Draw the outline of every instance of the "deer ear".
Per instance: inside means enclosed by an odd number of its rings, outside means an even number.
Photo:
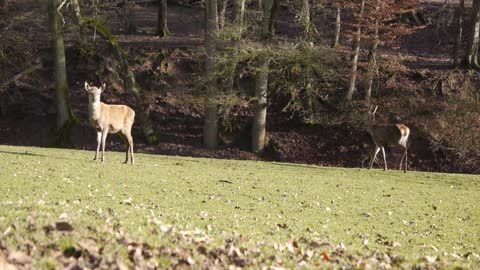
[[[103,83],[101,88],[101,92],[103,92],[106,88],[106,83]]]
[[[86,80],[84,86],[86,91],[89,92],[90,91],[90,87],[87,81]]]

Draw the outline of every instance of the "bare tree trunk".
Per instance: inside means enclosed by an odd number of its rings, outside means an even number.
[[[217,0],[218,8],[218,28],[220,31],[224,30],[226,17],[226,14],[227,0]]]
[[[473,0],[472,19],[472,26],[470,31],[468,43],[466,53],[465,62],[467,67],[471,68],[475,67],[476,62],[475,55],[479,45],[480,22],[480,0]]]
[[[332,46],[333,48],[340,46],[339,42],[341,27],[341,9],[342,8],[338,7],[336,9],[336,17],[335,30],[335,34]]]
[[[264,38],[268,38],[274,36],[275,29],[276,15],[278,11],[279,1],[277,0],[263,0],[263,15],[262,30],[262,34]]]
[[[156,144],[158,140],[150,120],[150,110],[145,97],[144,92],[140,86],[136,81],[135,75],[128,62],[128,58],[126,53],[120,46],[117,39],[109,32],[107,28],[94,19],[89,19],[85,18],[81,24],[92,29],[96,29],[109,46],[112,53],[121,66],[126,90],[132,93],[136,101],[136,114],[138,117],[142,131],[146,139],[149,144]]]
[[[261,56],[259,63],[259,68],[256,74],[254,114],[253,116],[252,135],[252,152],[259,153],[263,151],[265,147],[266,131],[267,104],[268,86],[268,82],[269,62],[267,56]],[[263,12],[262,35],[265,38],[270,38],[273,34],[272,23],[274,15],[273,12],[275,4],[273,0],[263,0]]]
[[[252,129],[252,152],[259,153],[263,151],[265,147],[266,133],[267,102],[268,78],[268,72],[269,68],[267,59],[261,59],[259,63],[259,69],[256,74],[255,83],[255,96],[254,113]]]
[[[301,14],[300,18],[300,22],[303,28],[304,36],[308,38],[309,37],[310,37],[312,29],[310,13],[310,7],[309,0],[302,0]]]
[[[206,25],[205,34],[205,41],[206,61],[205,66],[206,72],[206,76],[208,80],[206,87],[205,116],[204,123],[203,142],[206,147],[212,149],[217,147],[218,143],[218,134],[217,111],[218,104],[216,100],[217,90],[216,78],[214,76],[216,65],[216,61],[215,59],[217,54],[216,50],[217,20],[217,0],[207,0],[205,14]]]
[[[280,1],[282,0],[274,0],[274,3],[272,8],[271,11],[269,26],[269,31],[271,36],[274,36],[275,34],[277,17],[280,5]]]
[[[57,133],[56,144],[64,144],[69,142],[71,129],[78,121],[74,116],[68,94],[67,76],[65,55],[63,34],[61,28],[59,12],[57,8],[59,4],[58,0],[48,0],[48,16],[50,32],[52,37],[52,45],[54,56],[54,68],[55,84],[57,107]]]
[[[457,11],[457,29],[455,43],[454,50],[453,63],[455,68],[458,68],[460,64],[460,51],[462,40],[463,25],[464,7],[465,2],[464,0],[460,0],[460,2]]]
[[[347,93],[346,98],[347,101],[351,101],[353,97],[353,94],[355,90],[357,71],[358,60],[360,49],[361,26],[361,22],[362,22],[365,4],[365,0],[362,0],[360,4],[360,9],[358,14],[357,21],[358,26],[357,27],[354,46],[353,50],[354,52],[352,61],[351,78],[349,88]]]
[[[79,1],[77,0],[71,0],[71,3],[72,7],[75,17],[75,22],[79,27],[79,34],[80,38],[83,43],[86,43],[86,37],[84,29],[81,24],[82,20],[81,10],[80,8]]]
[[[136,30],[136,25],[134,21],[135,16],[135,12],[134,10],[135,6],[135,2],[132,0],[124,0],[124,23],[125,33],[127,34],[131,34],[135,32]]]
[[[245,7],[245,0],[235,0],[235,13],[234,22],[237,26],[239,29],[239,37],[241,37],[243,30],[244,21]]]
[[[376,55],[377,51],[378,44],[379,38],[379,22],[377,17],[375,20],[374,31],[374,35],[370,50],[369,49],[368,62],[369,62],[368,69],[366,76],[365,91],[366,89],[365,99],[370,102],[371,96],[373,83],[374,73],[377,69]],[[380,3],[377,0],[377,4],[376,9],[378,13],[378,11]]]
[[[164,37],[170,34],[167,23],[167,0],[158,0],[159,9],[158,12],[158,19],[157,32],[158,36],[163,37]]]

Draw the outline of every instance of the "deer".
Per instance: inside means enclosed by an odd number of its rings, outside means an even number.
[[[402,157],[400,161],[399,169],[402,170],[402,162],[404,162],[404,171],[406,174],[407,168],[407,145],[410,133],[410,129],[406,125],[402,124],[390,124],[382,125],[376,124],[375,119],[375,114],[379,106],[376,106],[372,113],[370,106],[365,118],[367,131],[370,135],[374,142],[375,146],[374,154],[371,160],[369,165],[369,169],[372,169],[372,167],[380,150],[382,150],[384,161],[384,171],[388,170],[387,169],[387,165],[385,151],[385,146],[399,146],[403,148],[404,152]]]
[[[97,161],[100,148],[102,145],[102,153],[101,162],[105,163],[105,150],[106,140],[108,133],[118,133],[126,145],[126,159],[124,163],[127,164],[129,160],[129,154],[131,164],[135,164],[134,163],[133,138],[131,134],[131,130],[134,123],[135,111],[126,105],[112,105],[106,104],[100,101],[100,97],[102,93],[106,88],[106,84],[104,82],[101,87],[91,86],[85,81],[85,90],[87,91],[89,99],[89,121],[93,128],[95,128],[97,135],[97,146],[95,156],[93,161]]]

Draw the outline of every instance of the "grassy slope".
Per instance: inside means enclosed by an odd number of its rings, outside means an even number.
[[[201,159],[136,154],[137,164],[133,166],[121,164],[125,154],[108,152],[105,164],[91,162],[94,152],[52,149],[0,146],[0,234],[9,229],[0,242],[10,250],[21,249],[25,239],[38,243],[57,242],[61,250],[92,233],[87,230],[88,226],[100,228],[115,219],[117,230],[141,241],[156,245],[168,243],[168,239],[156,235],[155,227],[159,224],[170,224],[181,230],[192,230],[198,228],[205,231],[219,245],[228,237],[242,234],[255,243],[285,243],[291,239],[305,239],[336,244],[343,242],[350,253],[365,254],[375,252],[398,253],[406,258],[404,265],[416,264],[422,256],[436,256],[453,264],[470,267],[479,266],[479,258],[471,255],[466,259],[457,256],[480,253],[480,176],[390,171],[333,168],[260,162]],[[74,233],[48,235],[39,228],[56,221],[64,211],[74,228]],[[47,258],[33,255],[38,267],[56,264]],[[105,250],[126,252],[113,244]]]

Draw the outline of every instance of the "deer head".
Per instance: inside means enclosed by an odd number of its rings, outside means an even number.
[[[102,92],[106,89],[106,85],[104,82],[101,87],[92,86],[87,83],[89,82],[85,82],[85,89],[89,95],[89,99],[90,99],[93,101],[100,101],[100,96]]]

